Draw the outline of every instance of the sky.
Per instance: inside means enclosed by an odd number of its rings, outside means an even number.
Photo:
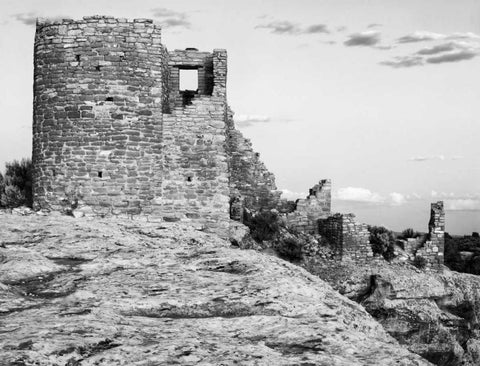
[[[0,0],[0,109],[3,117],[0,123],[0,168],[6,162],[31,155],[33,50],[36,17],[77,19],[87,15],[108,15],[131,18],[151,18],[163,25],[163,43],[169,50],[193,47],[206,51],[224,47],[228,52],[228,101],[235,113],[236,126],[249,138],[267,166],[276,176],[278,188],[290,199],[305,197],[307,191],[321,179],[331,178],[333,187],[333,211],[338,212],[354,212],[359,221],[375,225],[384,225],[397,231],[410,227],[426,231],[431,201],[444,200],[446,208],[446,230],[453,234],[466,234],[480,230],[480,68],[480,0],[284,0],[254,1],[198,0],[192,1],[106,0]]]

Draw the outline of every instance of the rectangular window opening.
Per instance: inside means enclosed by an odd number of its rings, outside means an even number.
[[[98,177],[101,178],[102,178],[103,174],[103,172],[102,171],[98,171]]]
[[[197,91],[198,89],[198,70],[196,69],[179,69],[179,81],[180,85],[179,90],[182,91]]]

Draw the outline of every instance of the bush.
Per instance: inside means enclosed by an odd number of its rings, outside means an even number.
[[[32,208],[33,201],[32,186],[32,163],[30,159],[22,159],[20,162],[16,160],[10,163],[6,163],[5,175],[0,180],[0,206],[7,208],[15,208],[24,205]]]
[[[293,237],[287,237],[287,238],[280,240],[275,249],[279,256],[283,259],[293,262],[303,259],[303,251],[302,249],[304,245],[303,241],[299,238]]]
[[[252,238],[258,242],[266,241],[274,239],[278,235],[280,227],[278,215],[274,212],[268,211],[263,211],[253,216],[247,212],[244,213],[244,224],[250,228]]]
[[[427,265],[427,259],[421,256],[415,256],[413,263],[414,266],[420,269],[425,269]]]
[[[370,226],[369,225],[368,229],[370,233],[370,241],[372,252],[375,254],[381,254],[386,260],[391,261],[394,257],[394,251],[395,239],[393,233],[389,230],[384,227]]]
[[[411,228],[406,228],[408,229],[403,230],[399,237],[401,239],[416,238],[420,236],[421,236],[421,234],[415,231]]]

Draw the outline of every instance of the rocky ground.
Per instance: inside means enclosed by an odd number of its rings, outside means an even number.
[[[407,264],[394,263],[390,264],[384,261],[378,261],[367,265],[362,265],[346,262],[340,265],[326,262],[319,264],[310,264],[309,270],[329,283],[342,294],[359,303],[375,318],[381,323],[386,331],[413,352],[417,353],[438,366],[480,365],[480,277],[473,275],[454,272],[445,267],[439,271],[424,271]]]
[[[0,217],[0,365],[310,365],[430,365],[427,361],[403,348],[358,304],[339,294],[323,281],[299,267],[275,257],[250,250],[241,250],[213,234],[208,234],[180,224],[150,223],[133,220],[114,220],[32,215],[24,216],[2,213]]]

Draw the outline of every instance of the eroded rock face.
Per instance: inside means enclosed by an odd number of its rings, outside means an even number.
[[[105,221],[82,218],[39,216],[21,217],[3,213],[1,218],[0,249],[0,358],[4,364],[79,365],[319,365],[429,365],[427,361],[403,348],[359,305],[340,295],[318,278],[298,267],[274,257],[247,250],[236,249],[219,237],[173,223],[150,223],[134,221]],[[479,355],[477,343],[469,347]]]
[[[409,265],[393,265],[380,262],[372,263],[368,266],[345,262],[341,265],[325,264],[310,269],[327,281],[341,293],[358,302],[375,318],[381,323],[387,332],[411,350],[435,364],[448,366],[463,365],[479,365],[480,333],[480,277],[449,271],[446,267],[440,272],[426,272]]]

